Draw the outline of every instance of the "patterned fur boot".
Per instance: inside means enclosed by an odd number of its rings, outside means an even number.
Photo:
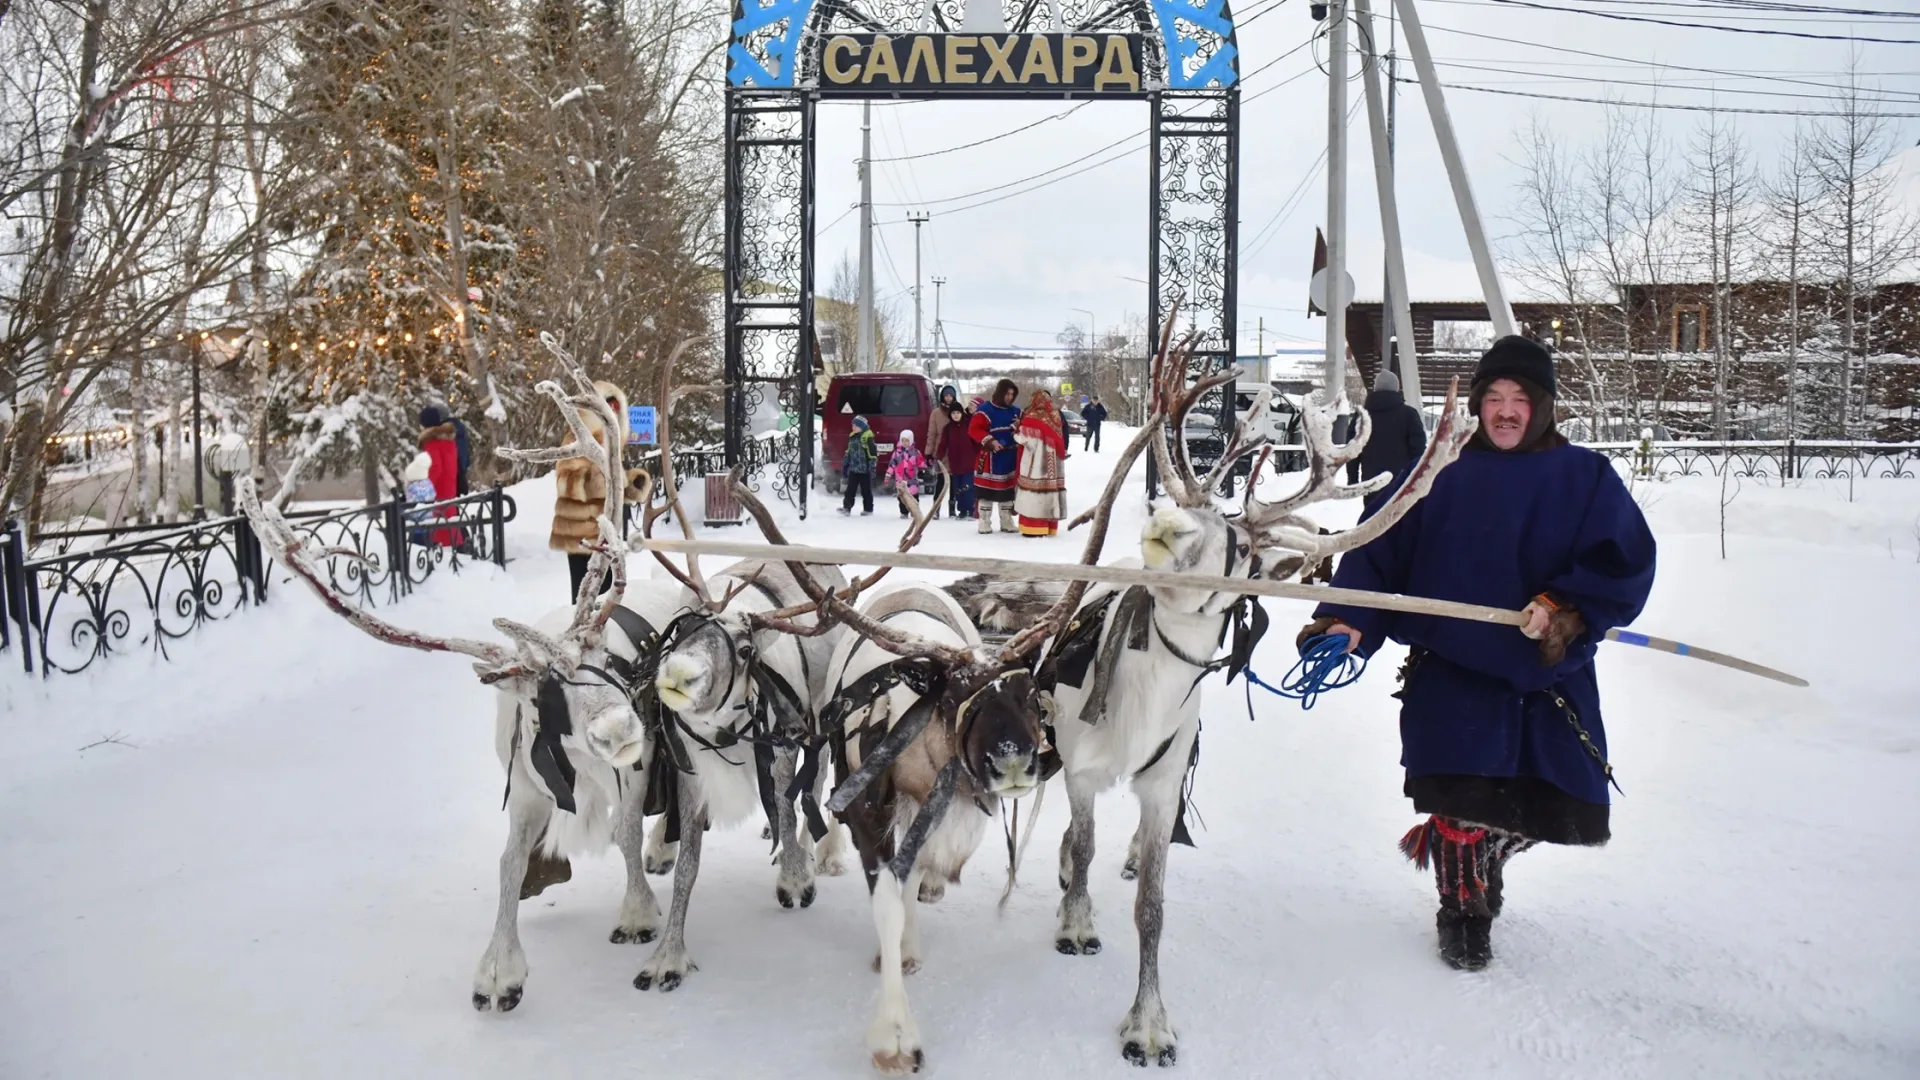
[[[1400,849],[1421,870],[1433,866],[1440,904],[1436,919],[1439,955],[1455,970],[1476,971],[1484,969],[1492,958],[1490,936],[1493,914],[1490,908],[1488,874],[1490,831],[1435,815],[1403,836]]]

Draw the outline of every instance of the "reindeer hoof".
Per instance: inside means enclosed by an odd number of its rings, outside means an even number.
[[[1056,950],[1065,955],[1095,955],[1101,952],[1103,942],[1096,936],[1091,936],[1079,940],[1066,936],[1061,936],[1056,939]]]
[[[633,981],[635,988],[644,991],[656,989],[664,993],[673,991],[681,985],[686,975],[699,969],[690,961],[683,960],[679,966],[661,962],[657,957],[638,973]]]
[[[800,889],[797,894],[791,889],[785,886],[776,887],[776,898],[782,908],[791,909],[795,907],[796,898],[800,908],[810,908],[817,896],[816,886],[810,883]]]
[[[1149,1062],[1148,1048],[1139,1042],[1129,1041],[1123,1047],[1123,1057],[1129,1064],[1144,1068]],[[1170,1046],[1159,1049],[1153,1056],[1153,1063],[1161,1067],[1170,1067],[1176,1064],[1177,1052],[1175,1047]]]
[[[1122,880],[1132,881],[1137,879],[1138,873],[1138,866],[1136,857],[1129,857],[1124,864],[1121,873]]]
[[[903,956],[901,963],[901,973],[906,976],[915,975],[921,968],[921,962],[917,957]],[[874,974],[880,973],[882,961],[881,957],[877,953],[869,966]]]
[[[655,858],[650,856],[645,859],[645,872],[650,875],[659,876],[668,874],[673,870],[676,860],[672,858]]]
[[[657,936],[656,928],[650,927],[642,927],[634,928],[616,927],[610,934],[610,942],[616,944],[641,944],[653,942]]]
[[[496,1011],[503,1013],[512,1011],[521,1001],[523,994],[523,987],[513,986],[502,989],[493,997],[476,991],[472,996],[472,1003],[477,1012]]]
[[[944,897],[947,884],[927,877],[920,883],[918,891],[918,899],[920,903],[931,904],[940,902]]]
[[[872,1057],[874,1068],[883,1075],[896,1076],[910,1075],[918,1073],[924,1065],[924,1051],[915,1048],[910,1055],[903,1053],[887,1053],[875,1052]]]

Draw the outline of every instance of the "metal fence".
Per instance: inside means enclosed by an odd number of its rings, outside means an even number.
[[[169,657],[170,643],[268,598],[273,562],[243,515],[184,524],[44,534],[31,552],[19,522],[8,522],[0,549],[0,650],[17,649],[26,672],[75,673],[111,654],[151,649]],[[399,494],[387,502],[338,510],[288,513],[289,524],[325,550],[324,563],[332,587],[364,608],[397,602],[443,567],[457,573],[464,561],[486,560],[505,566],[504,526],[518,513],[512,497],[499,488],[433,504],[410,504]]]
[[[1894,443],[1786,440],[1782,441],[1732,441],[1728,442],[1658,441],[1587,443],[1590,448],[1626,465],[1634,475],[1653,478],[1720,475],[1731,468],[1733,477],[1767,477],[1787,480],[1809,478],[1920,478],[1920,443]]]

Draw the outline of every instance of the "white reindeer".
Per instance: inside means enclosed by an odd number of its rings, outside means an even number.
[[[625,483],[613,470],[619,448],[603,444],[580,415],[588,409],[600,415],[602,432],[619,430],[612,414],[583,371],[547,337],[542,338],[576,386],[571,396],[553,381],[535,387],[559,406],[575,439],[570,444],[536,451],[497,450],[502,457],[533,464],[584,456],[606,477],[608,494],[588,572],[575,607],[530,626],[498,618],[493,623],[511,645],[423,634],[399,627],[355,606],[331,588],[324,562],[347,554],[320,548],[294,532],[276,506],[264,505],[249,478],[238,483],[239,501],[268,552],[302,580],[333,610],[376,639],[422,651],[459,653],[474,658],[481,681],[497,688],[496,743],[508,775],[509,836],[499,862],[499,896],[494,932],[476,972],[471,1000],[478,1010],[511,1011],[521,1000],[528,969],[517,931],[517,907],[530,856],[542,837],[550,855],[603,850],[609,838],[622,849],[628,872],[626,891],[611,939],[615,942],[651,940],[661,915],[643,869],[645,780],[651,739],[630,692],[649,631],[670,623],[685,603],[679,587],[647,582],[629,595],[624,549],[613,523],[620,514]]]
[[[787,567],[812,600],[814,611],[853,628],[833,656],[820,731],[834,744],[840,782],[828,806],[847,822],[868,880],[879,947],[875,965],[883,988],[866,1040],[874,1068],[891,1076],[919,1071],[926,1059],[903,979],[922,964],[916,904],[923,879],[953,879],[976,849],[1004,799],[1018,799],[1039,787],[1048,750],[1044,701],[1029,670],[1033,653],[1064,625],[1083,588],[1073,587],[999,649],[986,648],[968,615],[951,595],[929,586],[905,585],[856,599],[884,575],[883,569],[845,590],[833,590],[802,564]],[[1103,493],[1083,561],[1096,561],[1113,502],[1141,443],[1138,438]],[[736,494],[774,544],[786,543],[762,503],[736,484]],[[900,549],[915,545],[928,519],[909,495],[914,520]]]
[[[1213,657],[1226,638],[1238,595],[1172,587],[1144,587],[1091,590],[1041,666],[1042,684],[1054,692],[1056,737],[1070,804],[1071,823],[1062,841],[1057,951],[1071,956],[1098,953],[1102,947],[1088,890],[1088,872],[1094,849],[1094,798],[1124,779],[1138,799],[1141,811],[1130,849],[1127,876],[1137,876],[1135,915],[1140,957],[1136,996],[1119,1030],[1123,1058],[1135,1065],[1176,1063],[1178,1038],[1161,999],[1158,972],[1166,858],[1184,810],[1184,784],[1195,759],[1200,707],[1199,680],[1221,665]],[[1365,418],[1351,443],[1336,449],[1329,434],[1338,403],[1321,402],[1307,412],[1311,477],[1300,493],[1270,505],[1256,501],[1250,481],[1244,513],[1231,518],[1214,506],[1212,496],[1236,460],[1253,451],[1266,393],[1239,424],[1222,458],[1205,478],[1196,475],[1181,439],[1168,446],[1166,426],[1178,432],[1199,395],[1237,376],[1230,370],[1207,377],[1184,391],[1185,349],[1169,359],[1164,330],[1155,373],[1158,402],[1170,406],[1168,424],[1149,419],[1154,452],[1172,499],[1156,506],[1141,535],[1142,557],[1148,570],[1219,576],[1284,578],[1379,535],[1430,487],[1435,472],[1456,456],[1473,427],[1452,399],[1422,460],[1396,495],[1378,514],[1351,531],[1326,535],[1296,513],[1309,502],[1363,494],[1387,482],[1383,477],[1352,488],[1338,482],[1339,473],[1365,444]],[[1235,630],[1242,652],[1252,649],[1246,624]]]

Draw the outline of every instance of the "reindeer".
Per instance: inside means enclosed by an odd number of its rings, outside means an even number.
[[[1136,997],[1119,1030],[1123,1057],[1132,1064],[1173,1065],[1178,1041],[1161,999],[1158,974],[1166,859],[1171,841],[1189,842],[1183,822],[1188,779],[1197,761],[1201,679],[1224,666],[1230,678],[1246,665],[1266,621],[1253,598],[1167,586],[1091,590],[1040,665],[1040,686],[1054,695],[1054,730],[1072,818],[1061,844],[1057,951],[1069,955],[1092,955],[1102,948],[1088,891],[1088,872],[1094,849],[1094,797],[1125,779],[1140,802],[1140,818],[1130,846],[1127,875],[1137,879],[1135,917],[1140,957]],[[1255,435],[1269,397],[1264,391],[1237,427],[1224,454],[1206,476],[1197,475],[1182,439],[1169,446],[1165,429],[1182,430],[1186,414],[1203,394],[1237,377],[1232,369],[1206,376],[1185,390],[1188,348],[1168,356],[1169,318],[1155,363],[1156,411],[1146,430],[1170,497],[1154,507],[1140,539],[1143,563],[1151,570],[1235,577],[1285,578],[1384,533],[1430,487],[1436,472],[1457,455],[1473,425],[1452,397],[1426,452],[1398,493],[1373,517],[1355,529],[1325,536],[1298,512],[1312,502],[1367,494],[1391,478],[1378,477],[1356,487],[1340,483],[1341,470],[1366,444],[1365,413],[1352,442],[1337,448],[1331,438],[1332,418],[1342,410],[1338,400],[1314,402],[1307,412],[1310,476],[1300,493],[1268,504],[1258,501],[1251,478],[1242,513],[1231,518],[1214,506],[1213,496],[1235,462],[1263,446]],[[1231,629],[1234,645],[1228,658],[1213,659]]]
[[[1040,786],[1051,758],[1045,719],[1046,702],[1029,670],[1035,653],[1064,625],[1086,586],[1071,585],[1047,611],[998,648],[988,648],[959,602],[940,590],[913,584],[859,598],[886,574],[884,567],[844,590],[833,589],[803,563],[786,565],[812,602],[800,609],[846,624],[854,632],[839,644],[832,661],[820,731],[833,744],[840,783],[827,807],[847,821],[869,885],[879,949],[874,965],[883,982],[880,1002],[865,1038],[876,1070],[892,1076],[919,1071],[926,1058],[903,980],[921,964],[915,901],[924,878],[942,882],[957,876],[996,816],[1001,799],[1018,799]],[[1143,434],[1125,454],[1091,515],[1095,523],[1081,561],[1096,562],[1121,485],[1146,443]],[[787,543],[767,510],[751,492],[736,484],[735,494],[773,544]],[[817,624],[794,624],[783,613],[764,617],[765,625],[797,634],[818,633]],[[916,544],[928,518],[909,496],[912,521],[900,549]]]
[[[476,1010],[511,1011],[520,1003],[529,968],[517,932],[518,904],[531,853],[542,843],[549,853],[585,854],[617,843],[626,863],[628,884],[610,940],[616,943],[651,941],[661,915],[643,867],[646,772],[653,741],[643,717],[650,678],[642,675],[653,637],[686,607],[680,588],[650,581],[629,592],[624,548],[616,528],[626,484],[614,471],[618,448],[603,444],[584,423],[583,409],[599,414],[604,432],[620,428],[588,377],[548,336],[541,337],[575,387],[571,396],[552,380],[535,387],[560,408],[574,437],[570,444],[542,450],[498,449],[499,456],[524,463],[547,463],[583,456],[606,478],[607,502],[578,602],[530,626],[504,619],[493,622],[510,644],[428,635],[397,626],[357,607],[331,587],[323,561],[351,554],[319,548],[292,530],[277,505],[263,504],[250,478],[238,480],[239,501],[267,551],[309,586],[330,609],[378,640],[423,651],[456,653],[474,658],[477,676],[496,690],[496,744],[507,773],[508,837],[499,862],[499,897],[493,935],[477,967],[471,998]]]
[[[692,608],[664,629],[651,688],[661,708],[659,750],[668,764],[653,775],[674,781],[678,837],[659,829],[642,862],[673,871],[673,896],[661,943],[633,980],[635,988],[674,991],[694,969],[685,945],[685,919],[700,866],[703,835],[710,825],[732,826],[765,809],[779,867],[775,895],[782,908],[809,907],[816,898],[816,857],[822,870],[837,870],[832,833],[817,810],[809,812],[809,828],[825,841],[817,853],[798,838],[794,796],[805,791],[809,808],[816,802],[817,745],[811,738],[827,666],[844,630],[816,616],[802,634],[786,633],[767,625],[770,615],[782,628],[801,629],[807,597],[784,564],[739,562],[708,580],[694,554],[681,566],[656,550],[656,559],[693,597]],[[648,506],[642,518],[642,534],[651,540],[656,520],[671,511],[688,540],[695,534],[680,501],[672,463],[670,422],[663,410],[659,432],[663,504]],[[670,402],[694,387],[672,388],[672,364],[662,370],[661,399]],[[843,589],[848,584],[835,568],[827,570],[828,588]],[[802,773],[800,750],[814,744]]]

